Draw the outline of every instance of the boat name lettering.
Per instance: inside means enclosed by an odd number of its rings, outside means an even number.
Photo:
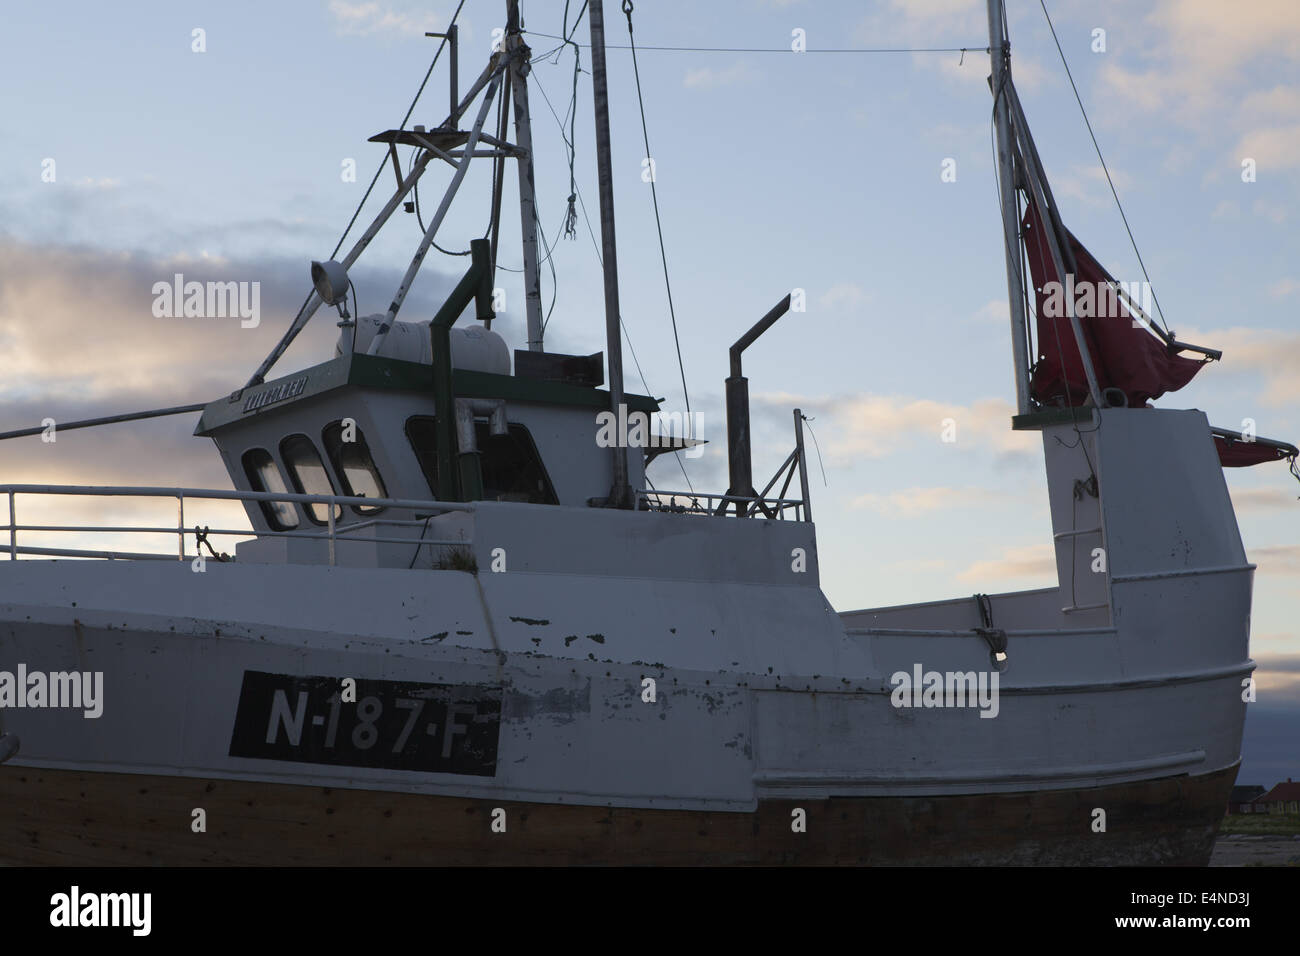
[[[229,756],[412,771],[495,776],[502,697],[500,686],[458,685],[359,679],[344,694],[344,678],[245,671],[236,713]]]
[[[304,390],[309,377],[304,376],[290,381],[281,383],[275,386],[249,396],[244,402],[243,412],[254,411],[262,407],[299,396]]]

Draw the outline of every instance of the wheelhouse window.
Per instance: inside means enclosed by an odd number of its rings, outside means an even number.
[[[287,491],[279,470],[268,451],[260,447],[247,450],[242,457],[243,468],[252,490],[262,492],[283,493]],[[284,531],[298,527],[299,521],[297,510],[291,502],[281,501],[260,501],[259,505],[267,523],[273,530]]]
[[[280,444],[281,459],[294,489],[298,493],[316,495],[330,495],[336,493],[320,455],[310,438],[302,433],[286,437]],[[306,512],[310,520],[317,525],[326,525],[329,519],[328,505],[323,503],[306,504]],[[341,508],[336,505],[334,516],[336,520],[341,517]]]
[[[506,435],[492,436],[486,423],[476,422],[475,428],[483,482],[484,500],[514,501],[543,504],[558,504],[558,500],[530,434],[523,425],[510,424]],[[407,435],[431,490],[436,497],[438,490],[438,472],[436,419],[431,416],[412,416],[406,423]]]
[[[384,484],[377,468],[374,463],[363,433],[356,425],[352,424],[346,428],[340,420],[325,427],[322,434],[325,449],[345,495],[357,497],[378,498],[387,497]],[[354,506],[353,510],[362,515],[373,515],[383,510],[382,506],[363,506]]]

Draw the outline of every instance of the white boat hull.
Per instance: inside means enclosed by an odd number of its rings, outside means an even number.
[[[1065,588],[992,597],[993,622],[1006,631],[1009,666],[999,677],[996,717],[971,707],[899,707],[893,690],[900,671],[991,672],[972,600],[835,614],[820,593],[811,525],[483,503],[473,518],[479,573],[337,566],[173,563],[24,561],[0,564],[0,670],[103,672],[102,716],[90,719],[74,708],[10,707],[0,713],[22,750],[0,769],[0,789],[13,798],[0,816],[0,855],[45,860],[51,831],[70,861],[94,842],[102,862],[130,858],[114,828],[142,813],[181,834],[174,841],[145,840],[159,860],[239,862],[239,851],[189,841],[189,812],[204,806],[212,829],[250,834],[245,860],[264,859],[263,840],[287,826],[286,860],[318,861],[319,807],[336,805],[357,829],[329,838],[352,847],[339,861],[360,862],[386,807],[407,821],[441,820],[429,841],[396,835],[385,854],[405,862],[453,862],[491,846],[505,863],[546,851],[588,862],[660,858],[677,862],[1205,862],[1238,765],[1244,717],[1252,566],[1198,554],[1193,533],[1171,569],[1112,553],[1105,609],[1079,612],[1062,627]],[[1109,435],[1128,440],[1109,414],[1100,447],[1102,527],[1128,506],[1123,485],[1105,478]],[[500,807],[510,839],[492,840],[492,810]],[[624,825],[642,835],[602,844],[600,836]],[[506,548],[506,571],[489,571],[495,546]],[[329,702],[353,678],[357,702]],[[516,842],[526,815],[534,828],[526,845]],[[714,526],[733,528],[723,551]],[[717,839],[692,840],[696,824]],[[805,570],[790,555],[804,548]]]

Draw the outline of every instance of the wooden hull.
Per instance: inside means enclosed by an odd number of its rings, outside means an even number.
[[[1092,788],[962,796],[841,798],[826,800],[764,800],[753,813],[641,809],[488,801],[365,790],[335,789],[233,780],[38,769],[11,765],[0,768],[0,863],[22,865],[932,865],[1207,865],[1237,767],[1201,776],[1178,776]],[[191,832],[194,808],[206,810],[206,833]],[[806,832],[792,832],[792,810],[806,810]],[[1094,807],[1106,810],[1106,832],[1093,832]],[[493,832],[494,807],[505,809],[505,833]]]

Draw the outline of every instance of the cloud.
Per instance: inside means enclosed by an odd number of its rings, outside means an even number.
[[[869,294],[855,283],[841,283],[833,286],[819,297],[817,301],[822,308],[834,311],[850,311],[869,300]]]
[[[7,484],[81,484],[230,488],[227,471],[209,439],[192,436],[198,413],[77,430],[58,430],[57,424],[118,413],[212,400],[242,385],[282,333],[302,302],[306,283],[301,261],[273,258],[255,262],[189,253],[163,257],[90,248],[29,244],[0,237],[0,353],[5,356],[0,431],[40,425],[46,417],[56,421],[55,442],[35,436],[0,442],[0,480]],[[153,282],[168,281],[177,270],[193,280],[261,281],[262,323],[256,328],[241,328],[239,319],[156,319],[151,312]],[[20,524],[168,526],[176,521],[175,501],[142,499],[19,497]],[[176,535],[87,535],[23,532],[22,545],[171,552]],[[337,331],[332,314],[320,312],[272,373],[280,374],[332,357]],[[239,503],[195,501],[186,504],[186,527],[247,528],[247,517]],[[452,280],[431,270],[407,299],[407,318],[430,317]],[[352,270],[363,308],[370,297],[387,299],[400,280],[398,270],[356,268]],[[233,552],[232,539],[213,539],[219,549]]]
[[[394,5],[373,0],[360,3],[349,3],[342,0],[331,0],[328,8],[338,34],[363,36],[382,33],[392,33],[409,36],[422,37],[425,32],[434,31],[439,23],[438,17],[427,12],[397,9]]]
[[[1239,490],[1229,489],[1235,512],[1252,511],[1265,511],[1296,508],[1300,506],[1295,493],[1289,490],[1263,488],[1259,489],[1245,489]]]
[[[1052,177],[1053,190],[1057,197],[1066,196],[1092,206],[1106,206],[1114,202],[1106,176],[1106,170],[1099,164],[1087,165],[1075,164],[1067,172]],[[1133,184],[1133,177],[1111,165],[1109,169],[1117,191],[1122,195],[1130,191]]]
[[[1300,124],[1294,125],[1262,127],[1248,131],[1238,141],[1233,151],[1241,160],[1254,159],[1260,172],[1288,169],[1300,166]]]
[[[1252,644],[1274,644],[1290,643],[1296,640],[1297,635],[1288,633],[1270,633],[1261,635],[1253,635],[1251,639]]]
[[[1278,85],[1269,89],[1252,91],[1242,99],[1238,108],[1239,113],[1252,118],[1275,116],[1293,116],[1300,113],[1300,87],[1292,86]]]
[[[1238,92],[1249,67],[1300,57],[1300,23],[1293,0],[1253,0],[1247,13],[1240,7],[1214,0],[1158,0],[1141,29],[1143,66],[1132,70],[1111,59],[1101,69],[1102,81],[1118,99],[1139,110],[1163,113],[1191,127],[1202,124],[1207,113],[1237,106]],[[1255,98],[1253,108],[1285,107],[1289,94],[1274,90]],[[1131,16],[1127,7],[1115,4],[1114,14]]]
[[[1001,399],[987,399],[965,406],[926,399],[910,399],[894,396],[857,395],[839,399],[822,413],[833,419],[835,427],[828,437],[827,448],[833,456],[851,458],[884,458],[911,441],[942,442],[950,419],[954,448],[988,448],[1000,454],[1029,452],[1039,445],[1038,434],[1012,431],[1009,424],[1015,408]]]
[[[100,178],[86,177],[81,179],[72,181],[73,187],[104,190],[119,188],[122,184],[121,179],[107,178]]]
[[[1252,211],[1257,217],[1266,219],[1279,225],[1285,221],[1288,215],[1288,209],[1284,206],[1259,199],[1252,204]]]
[[[973,314],[972,320],[977,322],[995,324],[1003,328],[1008,326],[1010,319],[1009,305],[1007,299],[995,299],[988,302]]]
[[[1279,330],[1234,327],[1226,329],[1200,331],[1190,328],[1180,331],[1180,340],[1206,344],[1224,351],[1223,361],[1204,374],[1216,376],[1247,374],[1264,388],[1259,397],[1261,403],[1270,407],[1290,407],[1300,400],[1300,332],[1287,332]]]
[[[1270,295],[1276,298],[1286,297],[1300,290],[1300,280],[1289,278],[1285,278],[1272,285],[1268,290]]]
[[[1249,548],[1248,558],[1258,566],[1258,574],[1285,574],[1289,575],[1300,574],[1300,545],[1281,545]]]
[[[984,0],[889,0],[884,9],[865,18],[855,30],[855,40],[874,46],[882,45],[882,40],[909,46],[938,47],[970,45],[978,42],[982,46],[987,44],[988,31]]]
[[[21,403],[38,395],[44,402],[80,408],[89,417],[144,407],[175,405],[210,399],[240,387],[279,338],[297,312],[308,289],[302,261],[271,257],[258,261],[189,254],[161,256],[46,244],[33,244],[0,237],[0,341],[5,357],[5,375],[0,381],[0,398],[6,402],[5,418],[12,420]],[[258,282],[261,322],[255,327],[243,328],[240,318],[158,318],[153,315],[154,283],[172,283],[177,272],[187,281]],[[323,310],[293,345],[289,358],[306,357],[308,365],[332,356],[338,329]],[[362,310],[378,301],[387,302],[399,281],[397,271],[356,268],[352,270]],[[403,317],[428,316],[452,281],[430,269],[408,300]],[[39,423],[44,416],[14,422],[9,428]]]
[[[1211,214],[1211,218],[1215,220],[1235,220],[1240,218],[1241,212],[1240,206],[1237,202],[1229,200],[1222,200],[1216,206]]]
[[[913,53],[910,58],[915,69],[935,72],[945,79],[973,90],[983,87],[990,68],[988,55],[985,51],[988,41],[988,26],[985,0],[889,0],[861,20],[851,33],[854,42],[869,47],[893,46],[915,48],[966,48],[966,53]],[[1025,90],[1031,90],[1054,78],[1056,74],[1044,68],[1035,58],[1016,54],[1012,70],[1018,86]]]
[[[1254,674],[1257,690],[1262,693],[1276,694],[1280,692],[1292,695],[1300,691],[1300,654],[1266,654],[1252,656],[1258,666]]]
[[[987,590],[1012,589],[1017,581],[1026,578],[1045,578],[1050,583],[1056,582],[1056,567],[1053,547],[1049,544],[1037,544],[1025,546],[1015,546],[1003,549],[1001,557],[974,562],[955,576],[961,581],[978,582]]]
[[[688,69],[683,77],[683,85],[688,88],[705,89],[748,83],[756,75],[753,69],[743,61],[740,61],[724,69],[715,69],[707,67]]]
[[[948,563],[943,559],[904,559],[893,563],[893,567],[898,571],[913,572],[924,572],[941,570],[945,568]]]
[[[856,497],[850,501],[850,508],[872,510],[882,514],[912,517],[944,509],[978,507],[995,501],[1008,499],[1009,495],[1005,492],[975,487],[954,488],[950,487],[914,487],[902,491],[883,493],[869,493]]]

